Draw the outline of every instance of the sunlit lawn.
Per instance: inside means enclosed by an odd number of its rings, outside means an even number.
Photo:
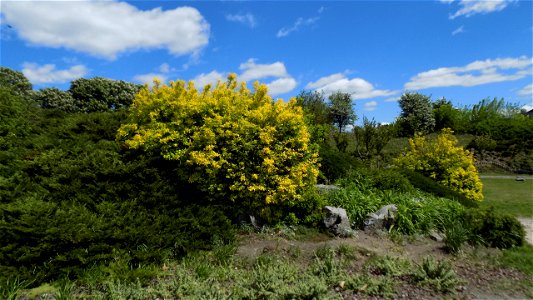
[[[533,179],[528,179],[524,181],[517,181],[514,179],[483,178],[483,193],[485,198],[482,204],[484,206],[493,206],[498,211],[509,213],[516,216],[533,216]]]

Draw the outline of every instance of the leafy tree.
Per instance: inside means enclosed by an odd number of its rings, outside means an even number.
[[[352,102],[350,94],[338,91],[329,96],[330,104],[329,106],[330,110],[331,119],[333,120],[333,124],[339,129],[339,133],[342,133],[344,128],[349,125],[353,125],[357,118],[354,111]]]
[[[453,107],[452,103],[444,98],[442,98],[433,103],[433,112],[435,120],[435,125],[434,130],[439,131],[445,128],[449,128],[455,131],[463,130],[461,122],[461,111]]]
[[[34,93],[33,97],[38,104],[43,108],[58,109],[62,110],[66,112],[74,112],[79,111],[79,108],[75,105],[74,100],[70,92],[63,91],[56,88],[46,88],[38,90]]]
[[[29,94],[32,90],[32,85],[22,72],[17,71],[4,67],[0,67],[0,87],[6,87],[12,89],[15,94],[21,95],[25,95]]]
[[[393,127],[386,125],[379,125],[374,119],[370,120],[366,117],[363,117],[363,127],[354,127],[354,133],[356,144],[356,154],[360,157],[366,159],[370,159],[375,156],[381,156],[384,148],[393,136]]]
[[[80,111],[87,112],[106,111],[129,107],[132,103],[135,96],[141,89],[142,85],[130,83],[119,80],[115,80],[99,77],[93,77],[95,78],[88,79],[82,78],[72,81],[69,91],[74,99],[74,104]]]
[[[433,115],[432,107],[430,98],[425,95],[417,93],[404,93],[399,100],[399,104],[402,111],[398,121],[402,129],[404,135],[412,136],[416,133],[428,133],[432,131],[435,125],[435,119]]]
[[[329,139],[332,127],[332,120],[329,108],[325,101],[324,94],[316,91],[302,91],[296,98],[297,104],[303,108],[304,115],[311,135],[311,139],[313,143],[317,143],[322,146],[325,146]]]
[[[458,141],[453,135],[451,129],[443,129],[435,141],[428,141],[425,137],[418,135],[409,140],[410,148],[406,153],[396,158],[394,162],[397,167],[419,172],[446,186],[464,195],[471,200],[481,201],[483,199],[482,188],[482,184],[475,166],[473,155],[468,151],[457,145]]]
[[[316,164],[318,157],[316,150],[310,143],[310,137],[301,108],[293,98],[287,103],[281,100],[274,102],[267,94],[267,85],[254,84],[254,91],[248,90],[245,83],[238,85],[236,77],[233,73],[226,83],[219,83],[214,89],[208,85],[199,93],[191,80],[187,85],[182,81],[173,82],[168,86],[157,83],[151,90],[143,89],[136,98],[127,122],[118,130],[118,137],[129,148],[143,150],[171,161],[176,161],[183,166],[179,174],[181,178],[195,184],[213,200],[235,207],[260,211],[261,216],[276,218],[273,214],[276,205],[289,207],[303,201],[303,192],[316,182],[318,172]]]

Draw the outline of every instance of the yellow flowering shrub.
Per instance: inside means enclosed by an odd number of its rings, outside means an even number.
[[[275,102],[267,94],[267,86],[255,82],[253,91],[249,90],[245,83],[238,83],[235,75],[231,74],[226,83],[219,82],[214,89],[208,84],[201,92],[196,89],[193,82],[175,81],[166,86],[156,82],[152,89],[145,88],[137,96],[130,110],[128,120],[118,129],[117,139],[130,148],[143,150],[161,155],[166,159],[179,161],[183,167],[181,176],[207,194],[213,199],[227,201],[253,208],[264,208],[270,205],[293,205],[301,201],[304,190],[315,183],[318,173],[318,156],[316,148],[310,144],[310,137],[301,108],[293,98],[287,103],[281,100]]]
[[[479,179],[478,172],[474,164],[473,154],[457,145],[458,141],[453,135],[452,129],[443,129],[435,141],[429,141],[423,136],[418,135],[409,140],[410,149],[404,154],[395,159],[395,166],[402,168],[417,171],[458,192],[464,195],[471,200],[482,201],[483,197],[481,180]]]

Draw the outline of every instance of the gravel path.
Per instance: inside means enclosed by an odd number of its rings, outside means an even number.
[[[526,240],[529,244],[533,245],[533,218],[521,217],[517,217],[517,218],[523,225],[525,229],[526,233]]]
[[[480,178],[485,178],[504,179],[513,179],[522,178],[525,180],[532,180],[533,178],[533,176],[527,175],[479,175]]]

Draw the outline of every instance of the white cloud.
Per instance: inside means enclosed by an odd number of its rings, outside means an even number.
[[[348,79],[345,75],[338,73],[323,77],[316,81],[307,84],[305,88],[313,89],[324,92],[327,96],[338,91],[346,93],[349,93],[354,100],[371,98],[375,97],[390,96],[398,93],[396,91],[375,89],[373,85],[367,81],[361,78]]]
[[[461,26],[459,27],[455,30],[452,32],[452,36],[454,36],[461,33],[465,32],[464,30],[464,26]]]
[[[155,78],[156,79],[161,82],[164,83],[168,80],[167,79],[166,75],[157,73],[148,73],[146,74],[141,74],[134,76],[134,80],[141,83],[146,83],[150,86],[153,86],[153,82]]]
[[[21,38],[36,45],[58,48],[62,47],[114,60],[119,53],[141,49],[156,49],[165,48],[174,55],[197,54],[208,42],[210,26],[199,11],[191,7],[180,7],[169,10],[164,10],[157,8],[150,10],[141,10],[132,5],[125,2],[105,1],[2,1],[2,13],[7,21],[18,33]]]
[[[375,101],[369,101],[371,102],[366,102],[364,105],[364,110],[367,111],[374,111],[377,107],[378,103]]]
[[[387,98],[383,101],[388,102],[398,102],[400,99],[400,97],[389,97],[391,98]]]
[[[519,90],[517,94],[524,97],[532,97],[533,95],[533,84],[528,84],[520,90]]]
[[[227,76],[226,74],[218,72],[216,70],[206,74],[204,73],[200,74],[194,78],[193,79],[194,82],[197,89],[202,90],[207,84],[211,84],[212,86],[216,85],[218,81],[220,81],[224,82]]]
[[[247,14],[230,14],[226,15],[226,20],[243,24],[253,28],[258,24],[254,15],[250,13],[245,13]]]
[[[164,63],[159,66],[159,71],[162,73],[166,73],[170,72],[171,69],[169,65],[170,64]]]
[[[327,76],[321,78],[315,82],[311,82],[306,85],[306,89],[317,89],[333,83],[340,80],[345,78],[345,75],[341,73],[336,73],[331,75]]]
[[[289,76],[286,69],[284,64],[280,61],[270,64],[256,64],[255,59],[251,58],[246,62],[241,64],[238,68],[244,72],[239,76],[239,80],[246,81],[250,81],[263,78],[270,77],[287,77]]]
[[[239,65],[239,69],[243,72],[238,76],[238,80],[247,82],[252,81],[259,80],[263,83],[266,83],[269,88],[269,94],[273,96],[289,92],[297,86],[297,82],[287,71],[284,63],[278,61],[271,64],[258,64],[255,59],[249,59],[245,62]],[[197,87],[203,87],[208,83],[215,85],[218,80],[224,81],[227,76],[227,72],[219,72],[215,70],[209,73],[203,73],[193,78]],[[264,82],[271,77],[273,81]]]
[[[277,95],[289,92],[293,90],[296,87],[297,83],[295,79],[291,77],[285,77],[287,78],[283,78],[277,79],[267,84],[267,85],[269,89],[269,94],[273,95]]]
[[[39,65],[35,63],[29,63],[27,62],[23,64],[23,68],[22,72],[28,79],[31,83],[36,84],[64,83],[80,78],[86,75],[88,71],[84,65],[76,65],[64,70],[56,70],[56,66],[52,64]]]
[[[441,3],[450,4],[454,2],[454,0],[439,0]]]
[[[287,28],[281,28],[276,35],[278,38],[287,36],[293,32],[298,31],[301,27],[308,26],[313,24],[321,18],[318,17],[315,17],[311,18],[306,18],[308,19],[298,18],[296,21],[291,27]]]
[[[490,60],[478,61],[473,62],[463,67],[445,67],[431,70],[420,73],[411,78],[411,81],[405,84],[405,89],[422,89],[434,87],[463,86],[473,86],[497,82],[516,80],[531,75],[531,71],[532,59],[524,56],[516,58],[506,58]]]
[[[462,7],[454,14],[450,16],[450,19],[454,19],[457,17],[462,16],[469,17],[476,14],[484,14],[502,10],[507,7],[509,3],[516,0],[461,0],[458,4]],[[453,2],[451,1],[440,1],[443,2]]]

